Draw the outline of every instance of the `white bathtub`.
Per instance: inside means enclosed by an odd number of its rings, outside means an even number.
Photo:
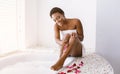
[[[0,58],[0,74],[42,74],[40,73],[45,74],[54,74],[58,73],[50,70],[50,66],[58,59],[58,53],[54,51],[52,51],[51,50],[52,49],[48,49],[43,51],[35,50],[24,51],[16,53],[15,53],[5,57]],[[66,66],[66,65],[74,63],[82,60],[85,64],[81,69],[81,73],[79,74],[113,74],[113,70],[111,66],[105,59],[98,55],[94,54],[90,54],[88,55],[83,58],[72,58],[72,57],[67,59],[64,66]],[[62,69],[57,72],[63,71],[65,72],[68,70],[64,68],[62,68]],[[76,74],[74,73],[67,73],[70,74]],[[74,60],[76,59],[77,61]],[[51,51],[49,51],[47,50],[49,50]]]

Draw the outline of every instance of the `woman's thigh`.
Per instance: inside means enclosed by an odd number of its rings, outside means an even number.
[[[70,55],[75,57],[79,57],[82,56],[82,45],[79,39],[77,37],[75,41],[75,42],[72,48],[71,49]]]

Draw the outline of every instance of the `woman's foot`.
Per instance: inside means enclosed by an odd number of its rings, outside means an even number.
[[[51,65],[51,70],[57,71],[58,70],[62,68],[63,66],[64,65],[56,64],[52,66]]]

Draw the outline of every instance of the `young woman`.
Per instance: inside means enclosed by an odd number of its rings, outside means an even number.
[[[53,20],[55,22],[54,29],[55,35],[55,39],[56,43],[57,43],[61,46],[60,51],[60,57],[56,63],[52,66],[51,67],[52,70],[58,70],[62,68],[65,61],[68,56],[77,57],[81,57],[82,55],[82,47],[81,40],[82,42],[84,37],[83,32],[83,28],[81,23],[79,19],[73,18],[66,18],[64,12],[61,8],[55,7],[53,8],[52,8],[50,12],[50,16]],[[62,34],[63,38],[61,40],[60,35]],[[61,34],[60,33],[61,31]]]

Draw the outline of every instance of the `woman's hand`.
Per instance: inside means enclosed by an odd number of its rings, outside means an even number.
[[[71,45],[73,45],[76,39],[76,34],[74,33],[73,32],[70,38],[69,43]]]
[[[73,32],[71,35],[75,37],[75,38],[78,37],[77,33]]]
[[[68,46],[70,37],[71,35],[70,34],[66,34],[62,42],[62,45],[65,46],[65,45]]]
[[[68,47],[69,43],[69,41],[62,41],[62,46]]]

